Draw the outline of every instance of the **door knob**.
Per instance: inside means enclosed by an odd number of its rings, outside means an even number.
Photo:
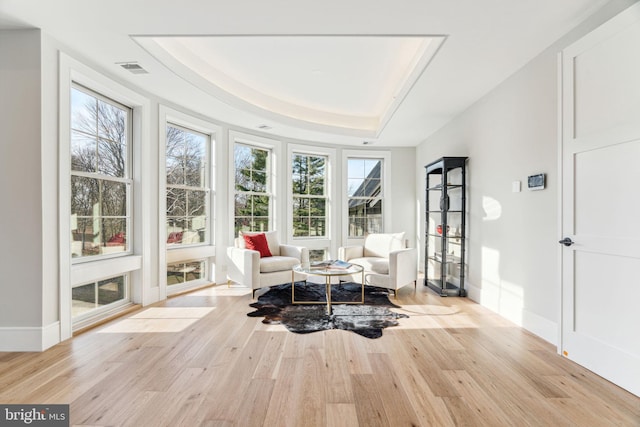
[[[567,247],[573,245],[574,243],[569,237],[565,237],[565,238],[559,241],[558,243],[562,244]]]

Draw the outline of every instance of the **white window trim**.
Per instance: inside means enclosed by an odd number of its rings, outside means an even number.
[[[287,241],[291,244],[308,247],[310,250],[319,249],[328,249],[329,253],[333,253],[337,250],[336,239],[332,238],[339,228],[338,224],[337,205],[335,202],[335,195],[338,194],[336,185],[338,181],[335,177],[337,171],[336,164],[336,149],[332,148],[312,146],[300,144],[288,144],[286,190],[287,200],[293,200],[293,184],[291,167],[294,155],[298,154],[302,155],[327,157],[326,176],[327,220],[327,235],[324,237],[293,237],[293,217],[290,205],[292,203],[286,203],[287,236]]]
[[[159,212],[158,236],[159,242],[159,271],[158,278],[160,298],[163,299],[170,294],[183,291],[190,287],[197,287],[215,280],[210,273],[210,264],[215,261],[216,247],[216,194],[216,176],[217,172],[216,155],[218,142],[221,134],[221,128],[213,123],[176,110],[164,105],[159,105],[159,128],[158,132],[159,146],[158,208]],[[208,208],[209,227],[208,234],[208,242],[169,248],[167,249],[166,214],[166,129],[169,124],[176,125],[199,132],[208,136],[210,140],[207,157],[210,165],[207,172],[209,185]],[[196,259],[205,259],[205,279],[191,282],[184,286],[180,285],[180,289],[174,288],[168,290],[166,271],[167,264],[190,261]]]
[[[228,179],[229,191],[228,206],[229,230],[228,241],[233,242],[235,238],[234,234],[235,226],[235,144],[237,143],[258,148],[269,150],[271,159],[268,166],[268,181],[271,198],[270,203],[270,215],[271,231],[276,231],[285,229],[286,225],[280,223],[280,218],[286,217],[280,214],[280,199],[279,195],[284,192],[280,190],[285,184],[280,181],[279,176],[281,152],[281,141],[231,130],[229,132],[229,172]],[[279,236],[279,240],[283,242],[283,236]]]
[[[151,233],[150,221],[142,219],[152,217],[151,194],[152,182],[147,178],[151,169],[151,151],[149,118],[151,101],[136,92],[116,82],[67,55],[59,52],[59,184],[59,255],[60,277],[60,339],[64,340],[72,337],[73,325],[71,306],[72,286],[78,278],[78,269],[84,269],[89,263],[73,265],[69,248],[71,243],[70,205],[71,189],[70,129],[71,119],[70,97],[73,81],[132,109],[131,176],[137,188],[133,189],[132,213],[131,217],[133,233],[130,237],[131,241],[131,255],[95,261],[95,275],[101,268],[98,264],[108,263],[113,268],[110,272],[111,277],[130,272],[130,301],[146,304],[159,300],[150,285],[151,242],[148,237]],[[134,270],[130,269],[132,262],[140,267]],[[106,276],[95,277],[96,281]]]
[[[391,229],[392,222],[391,219],[391,187],[390,183],[391,159],[391,151],[386,151],[342,150],[342,178],[341,187],[343,196],[342,201],[342,214],[341,216],[343,224],[342,231],[342,240],[345,245],[352,245],[362,244],[364,237],[348,237],[348,197],[347,193],[348,177],[348,158],[383,159],[382,170],[382,176],[383,206],[382,213],[384,230],[387,231]]]

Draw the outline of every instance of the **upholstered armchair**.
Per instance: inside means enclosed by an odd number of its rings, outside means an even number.
[[[248,287],[252,290],[252,298],[256,297],[255,292],[259,289],[292,282],[292,267],[300,263],[309,263],[309,248],[289,245],[280,244],[275,231],[265,232],[266,233],[244,232],[234,242],[234,247],[227,248],[228,264],[228,271],[227,276],[229,283],[232,281]],[[254,249],[247,248],[247,241],[252,242],[251,238],[255,238],[258,234],[264,234],[268,248],[259,247]],[[305,280],[305,276],[299,273],[293,273],[294,281]],[[245,239],[247,235],[249,240]],[[251,243],[249,246],[254,247]]]
[[[363,245],[340,247],[338,253],[339,259],[363,266],[365,273],[366,284],[393,290],[397,298],[397,290],[406,285],[413,283],[415,288],[417,284],[417,248],[406,248],[404,233],[372,233],[366,237]]]

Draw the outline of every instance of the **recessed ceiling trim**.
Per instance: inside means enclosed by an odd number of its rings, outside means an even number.
[[[190,44],[189,37],[159,36],[132,36],[133,40],[170,70],[181,78],[225,103],[240,110],[253,113],[278,122],[311,130],[363,137],[377,137],[399,107],[417,80],[424,72],[444,40],[445,36],[403,36],[412,42],[411,49],[405,49],[403,67],[396,67],[394,80],[389,82],[383,81],[379,88],[382,95],[375,93],[364,94],[370,98],[383,97],[383,107],[366,115],[357,114],[337,113],[319,108],[310,108],[299,103],[292,103],[251,87],[227,75],[223,64],[220,68],[211,65],[211,60],[204,59],[201,55],[206,55],[206,45],[202,46],[202,42],[207,36],[193,36],[199,42]],[[374,36],[381,40],[389,39],[398,44],[402,39],[393,39],[402,36]],[[229,36],[208,36],[213,40],[228,39]],[[271,36],[252,36],[262,41]],[[323,36],[335,43],[334,36]],[[304,38],[316,36],[286,36]],[[413,54],[411,58],[407,57],[406,51]],[[420,41],[419,47],[415,48],[416,41]],[[347,36],[351,37],[375,37],[373,36]],[[310,39],[316,44],[319,39]],[[345,62],[349,63],[350,58],[346,58]],[[388,68],[394,65],[385,64]],[[375,91],[378,87],[370,89]],[[370,72],[376,73],[375,69]]]
[[[422,47],[423,51],[419,52],[414,59],[415,63],[411,68],[412,70],[403,83],[398,93],[394,96],[393,101],[384,112],[380,119],[376,135],[379,136],[407,96],[411,91],[415,84],[425,71],[446,39],[446,36],[431,36],[431,38],[427,39]]]

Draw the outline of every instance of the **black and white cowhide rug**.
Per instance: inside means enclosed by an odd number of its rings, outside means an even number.
[[[308,305],[291,303],[291,283],[272,287],[258,298],[256,302],[249,305],[257,310],[247,314],[251,317],[264,317],[263,324],[282,324],[290,331],[296,333],[308,333],[332,329],[348,330],[368,338],[381,338],[383,328],[399,325],[397,319],[410,317],[404,314],[392,312],[389,308],[401,308],[388,300],[388,290],[365,285],[365,304],[344,304],[332,303],[333,312],[331,316],[327,315],[326,304]],[[297,282],[295,289],[296,301],[326,301],[324,284],[318,284]],[[332,284],[332,301],[359,301],[361,297],[361,288],[359,284],[352,283]]]

